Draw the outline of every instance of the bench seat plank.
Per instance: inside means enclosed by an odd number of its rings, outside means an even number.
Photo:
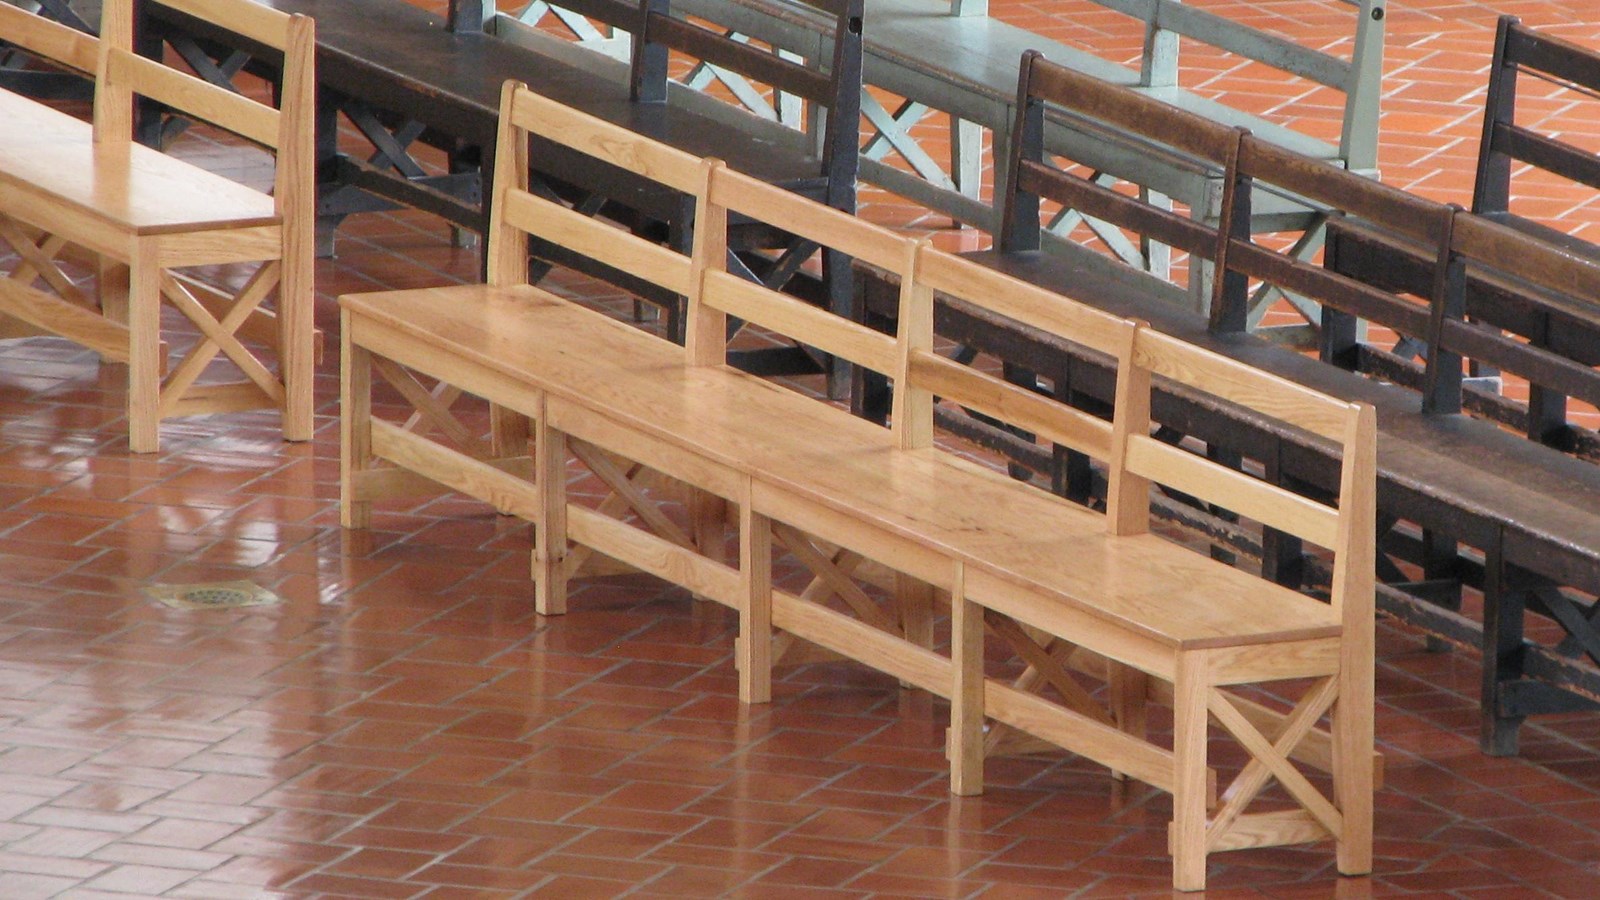
[[[272,197],[142,145],[122,143],[96,148],[89,123],[10,92],[0,91],[0,113],[7,123],[8,139],[0,144],[0,184],[12,198],[20,194],[47,197],[49,206],[77,211],[118,230],[144,235],[201,229],[240,228],[276,224]]]

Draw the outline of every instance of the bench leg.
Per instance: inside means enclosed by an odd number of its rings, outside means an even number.
[[[150,453],[158,450],[160,413],[160,339],[161,295],[160,288],[161,270],[153,242],[140,241],[136,244],[129,267],[128,319],[130,348],[128,415],[130,448],[136,453]]]
[[[126,325],[128,321],[129,271],[127,265],[100,255],[97,259],[97,292],[101,313],[109,320]]]
[[[541,615],[560,615],[567,611],[567,503],[566,480],[567,442],[565,434],[549,426],[547,416],[542,408],[534,427],[534,475],[539,498],[538,517],[534,524],[535,549],[534,555],[535,603],[537,613]]]
[[[689,487],[686,503],[690,519],[691,538],[696,549],[706,558],[719,563],[727,563],[726,530],[729,509],[727,501],[711,492]],[[703,595],[694,594],[696,601],[705,601],[709,599]]]
[[[738,669],[740,698],[743,703],[765,703],[771,701],[772,644],[772,520],[752,510],[747,490],[739,508],[739,566],[742,586],[739,614],[739,639],[736,645],[736,665]]]
[[[1340,873],[1346,875],[1365,875],[1372,871],[1374,764],[1374,661],[1369,634],[1365,650],[1347,654],[1339,676],[1339,692],[1332,716],[1334,797],[1341,814],[1342,830],[1337,836],[1337,866]]]
[[[1204,890],[1206,873],[1206,837],[1208,786],[1207,772],[1208,688],[1205,656],[1193,653],[1181,653],[1178,657],[1173,700],[1174,722],[1173,744],[1175,771],[1173,798],[1174,819],[1169,838],[1173,857],[1174,886],[1177,890],[1190,891]]]
[[[288,235],[285,242],[277,300],[278,323],[277,346],[279,377],[283,382],[284,396],[281,418],[284,439],[290,441],[306,441],[311,439],[314,429],[315,325],[314,317],[315,303],[313,248],[314,239],[310,229]]]
[[[1110,709],[1119,729],[1125,733],[1143,740],[1148,736],[1147,724],[1149,676],[1141,670],[1107,659]],[[1127,780],[1127,773],[1113,770],[1113,777],[1119,780]]]
[[[982,607],[965,598],[963,565],[957,563],[951,591],[951,649],[953,676],[951,695],[951,722],[947,751],[951,766],[951,792],[961,797],[982,794],[985,751],[983,726],[985,710],[983,658],[985,636]]]
[[[903,635],[906,641],[914,646],[930,649],[934,648],[934,593],[931,585],[905,574],[895,572],[895,596]],[[903,682],[902,687],[912,687]]]
[[[371,353],[353,342],[351,317],[348,312],[341,312],[341,417],[340,518],[343,527],[365,529],[371,526],[371,501],[358,499],[359,493],[357,482],[362,474],[370,468],[371,458]]]

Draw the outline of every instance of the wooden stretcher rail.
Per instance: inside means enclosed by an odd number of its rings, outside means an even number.
[[[344,326],[342,520],[353,528],[369,523],[373,501],[416,486],[386,473],[400,465],[532,521],[536,607],[543,615],[564,612],[575,560],[604,553],[737,610],[740,699],[770,701],[773,666],[806,641],[951,699],[952,790],[981,791],[986,719],[1061,746],[1174,793],[1174,884],[1185,891],[1203,888],[1208,852],[1332,838],[1342,873],[1370,871],[1373,780],[1373,410],[1331,399],[1158,334],[1144,324],[1099,313],[756,181],[713,160],[700,168],[692,255],[637,271],[676,285],[689,265],[688,346],[678,347],[529,285],[522,261],[538,209],[560,205],[532,192],[523,158],[531,129],[550,142],[591,129],[586,115],[507,84],[489,246],[489,284],[341,297]],[[1063,325],[1060,337],[1117,363],[1113,420],[958,369],[933,356],[934,283],[981,307],[992,298],[1018,320]],[[1152,384],[1160,378],[1330,435],[1342,459],[1331,506],[1150,439]],[[900,280],[900,332],[892,339],[729,273],[727,248],[734,221],[746,219],[816,237],[836,251],[891,261]],[[1166,482],[1324,545],[1334,555],[1331,603],[1305,596],[1149,533],[1152,484]],[[935,441],[934,403],[972,404],[1029,425],[1105,462],[1112,485],[1108,513],[1100,514],[978,464]],[[832,404],[728,367],[730,314],[895,374],[894,422],[884,430]],[[1206,745],[1212,720],[1254,759],[1221,794]],[[373,374],[420,402],[407,427],[372,421]],[[580,246],[644,247],[642,239],[598,218],[569,223]],[[1233,686],[1270,683],[1289,693],[1295,678],[1313,683],[1287,712],[1240,699]],[[1028,669],[1018,682],[986,671],[984,622]],[[1269,772],[1298,802],[1301,815],[1248,813]],[[1144,724],[1149,702],[1170,703],[1179,725],[1173,744],[1151,741]],[[632,147],[589,141],[586,151],[652,165],[666,150],[639,138]],[[452,406],[464,389],[489,401],[488,436],[466,427]],[[610,492],[597,503],[581,503],[565,489],[576,462]],[[774,557],[788,553],[811,577],[798,593],[773,584]],[[934,639],[934,598],[948,596],[953,626],[948,656]],[[1108,681],[1113,701],[1104,709],[1076,679],[1083,673]],[[1304,764],[1331,768],[1333,792],[1326,796],[1300,773]],[[856,571],[870,561],[888,595],[875,597]],[[512,489],[505,479],[531,470],[531,482]],[[527,466],[505,465],[532,445]]]

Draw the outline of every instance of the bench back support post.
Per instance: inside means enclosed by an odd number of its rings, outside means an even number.
[[[454,33],[468,33],[475,34],[483,32],[486,15],[492,16],[494,12],[492,3],[486,10],[483,0],[450,0],[447,12],[447,29]]]
[[[513,111],[518,90],[526,90],[526,84],[508,80],[502,88],[495,152],[496,161],[489,205],[492,211],[503,210],[508,195],[513,191],[528,191],[530,184],[529,135],[516,124]],[[498,215],[490,215],[486,251],[487,283],[498,286],[527,284],[529,280],[528,235],[521,230],[510,226]]]
[[[1038,51],[1030,50],[1024,53],[1019,71],[1017,98],[1018,106],[1012,123],[1008,158],[1005,162],[1005,193],[998,201],[1001,208],[1001,228],[997,243],[1003,252],[1029,252],[1041,249],[1040,199],[1037,194],[1020,190],[1017,180],[1022,160],[1044,161],[1044,103],[1033,95],[1032,82],[1035,62],[1044,58]]]
[[[1500,126],[1514,122],[1518,68],[1518,62],[1507,54],[1511,30],[1520,22],[1515,16],[1503,15],[1498,20],[1494,51],[1489,77],[1471,211],[1478,214],[1507,211],[1509,207],[1511,156],[1496,149],[1495,135]]]
[[[1243,142],[1250,132],[1239,127],[1235,132],[1236,141],[1229,147],[1224,167],[1221,206],[1217,227],[1216,251],[1212,261],[1214,270],[1209,328],[1215,333],[1244,333],[1248,328],[1250,289],[1247,275],[1228,265],[1229,249],[1235,239],[1247,243],[1251,242],[1252,176],[1240,169],[1240,159]]]
[[[1386,0],[1361,0],[1350,73],[1345,87],[1346,99],[1341,129],[1340,154],[1346,168],[1357,172],[1376,172],[1378,165],[1378,150],[1380,103],[1383,92],[1382,76],[1386,25]]]
[[[662,103],[667,102],[668,86],[669,47],[651,39],[650,22],[654,15],[670,16],[670,0],[640,0],[636,30],[633,43],[630,77],[630,96],[633,102]]]
[[[1448,207],[1443,222],[1443,234],[1434,269],[1435,281],[1431,298],[1428,330],[1424,338],[1428,348],[1423,389],[1423,412],[1433,414],[1456,414],[1462,409],[1462,354],[1447,348],[1444,333],[1446,321],[1462,321],[1465,317],[1465,263],[1453,247],[1455,214],[1459,207]]]

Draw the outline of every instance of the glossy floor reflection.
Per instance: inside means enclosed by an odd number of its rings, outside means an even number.
[[[733,616],[636,576],[580,580],[567,617],[542,620],[531,613],[528,528],[451,497],[381,511],[371,531],[343,532],[337,522],[337,293],[474,278],[475,254],[449,246],[443,227],[419,215],[355,219],[341,235],[338,259],[319,263],[320,319],[331,350],[319,369],[317,440],[301,446],[280,443],[272,416],[239,415],[167,424],[158,456],[127,453],[120,372],[65,344],[37,339],[0,346],[0,897],[378,898],[555,897],[1115,897],[1168,895],[1164,796],[1111,781],[1100,768],[1064,757],[993,762],[985,797],[950,798],[942,753],[944,706],[859,668],[831,663],[783,671],[770,707],[740,708],[731,663]],[[1377,871],[1370,879],[1338,880],[1326,846],[1215,856],[1210,883],[1215,896],[1592,897],[1600,887],[1600,715],[1561,717],[1526,727],[1521,759],[1487,759],[1475,749],[1477,661],[1470,653],[1427,653],[1419,639],[1385,623],[1379,633],[1378,733],[1389,771],[1378,801]],[[1463,201],[1494,6],[1456,0],[1419,0],[1392,11],[1384,166],[1392,181]],[[250,579],[285,598],[279,606],[180,612],[142,595],[144,584]],[[1542,25],[1576,21],[1589,1],[1507,3]],[[1047,4],[995,3],[996,13],[1030,25],[1056,11]],[[894,222],[905,212],[878,197],[868,213]],[[1579,196],[1563,212],[1576,227],[1592,203]],[[1578,40],[1600,40],[1600,24],[1565,28]],[[1059,16],[1047,23],[1062,40],[1075,33]]]

